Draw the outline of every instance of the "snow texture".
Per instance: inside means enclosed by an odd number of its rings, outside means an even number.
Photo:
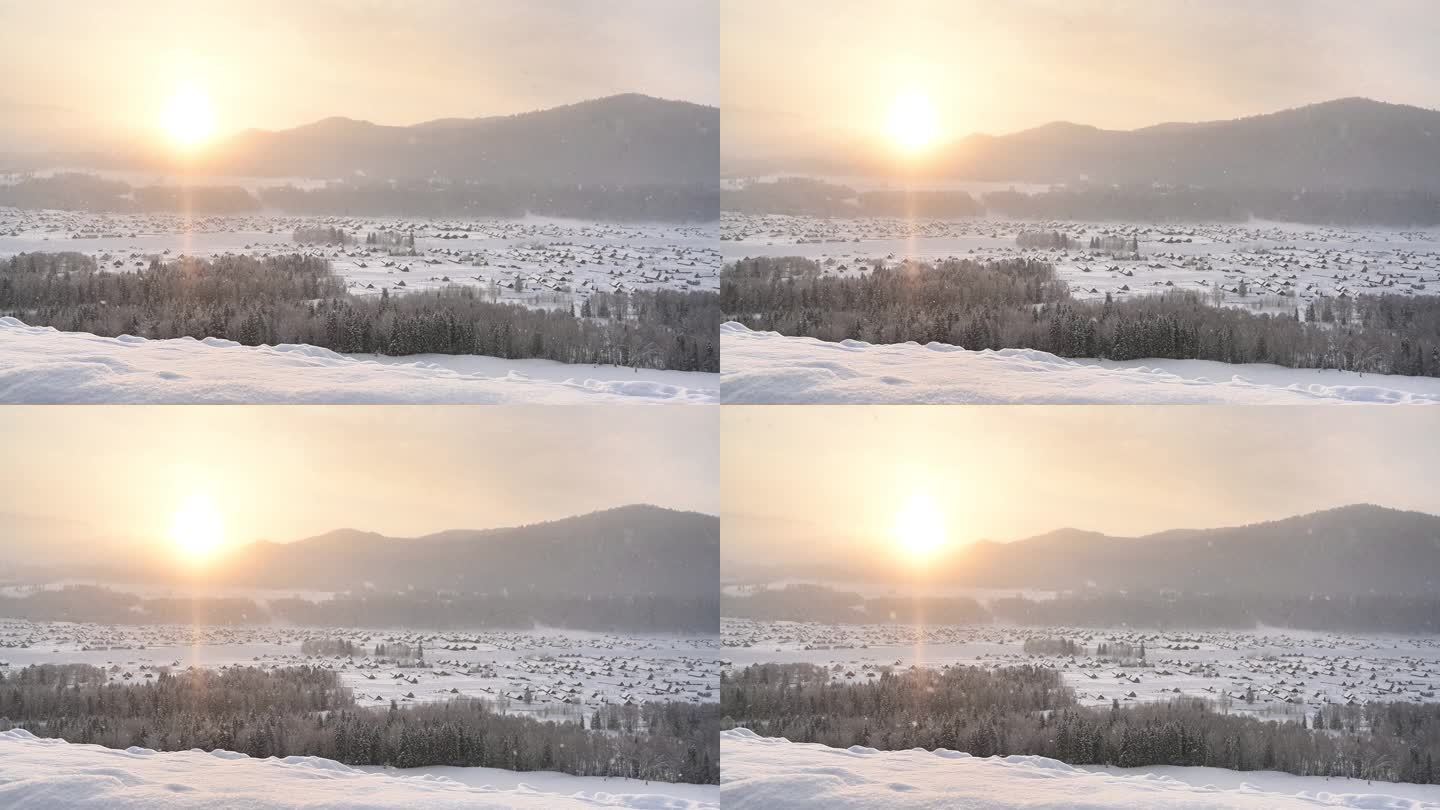
[[[785,808],[946,810],[1023,808],[1141,810],[1160,807],[1187,810],[1280,810],[1284,808],[1364,808],[1368,810],[1415,810],[1440,808],[1440,788],[1299,776],[1269,772],[1236,773],[1214,769],[1166,769],[1164,776],[1134,771],[1108,773],[1085,770],[1043,757],[1021,756],[979,758],[950,750],[882,752],[858,746],[842,749],[761,737],[744,728],[722,732],[721,801],[726,810]]]
[[[373,773],[314,756],[258,759],[227,751],[157,752],[135,746],[124,751],[38,738],[23,730],[0,731],[0,806],[14,810],[67,810],[71,808],[174,810],[178,808],[244,808],[248,810],[287,808],[354,810],[425,807],[429,810],[508,808],[566,810],[603,807],[654,810],[718,810],[718,800],[684,798],[666,792],[670,785],[611,779],[611,784],[630,793],[583,790],[565,791],[568,778],[590,789],[597,781],[546,773],[535,775],[549,791],[538,790],[526,783],[522,773],[516,787],[475,786],[437,775],[399,776],[397,772]],[[706,789],[693,786],[673,786],[689,795]]]
[[[291,403],[449,404],[453,403],[514,404],[714,403],[718,398],[717,374],[563,364],[545,360],[507,360],[486,357],[430,355],[396,358],[345,355],[314,346],[291,344],[251,347],[218,338],[153,340],[132,336],[110,338],[26,325],[15,318],[0,318],[0,403],[55,404],[84,403],[96,404]]]
[[[1108,706],[1117,699],[1122,703],[1197,698],[1216,703],[1226,712],[1294,722],[1323,706],[1376,701],[1433,702],[1440,689],[1440,636],[1337,633],[1269,628],[1254,630],[1178,630],[1161,632],[1122,627],[1094,628],[988,625],[833,624],[755,621],[722,617],[721,625],[727,671],[763,663],[809,663],[830,671],[834,683],[864,683],[886,668],[973,666],[988,669],[1025,664],[1056,669],[1082,706]],[[1145,666],[1119,666],[1114,659],[1096,654],[1046,655],[1024,652],[1026,639],[1058,637],[1119,641],[1149,647]],[[5,643],[4,624],[0,622],[0,647]]]
[[[450,219],[377,217],[300,217],[265,214],[192,218],[176,214],[113,214],[0,207],[0,258],[27,252],[76,251],[93,257],[103,270],[126,273],[148,266],[152,258],[168,262],[182,255],[207,258],[225,255],[271,256],[298,253],[326,259],[354,295],[402,294],[457,285],[495,291],[500,301],[547,309],[572,309],[597,291],[718,290],[720,260],[714,225],[607,224],[531,216],[520,219]],[[364,233],[386,231],[414,236],[415,256],[391,256],[386,249],[363,244]],[[290,237],[295,228],[339,228],[361,242],[344,245],[298,244]]]
[[[1318,226],[1254,221],[1241,224],[1201,223],[1144,224],[1140,223],[968,219],[823,218],[775,215],[746,215],[726,212],[721,217],[721,251],[725,261],[762,256],[801,256],[821,263],[823,276],[853,277],[867,273],[871,262],[880,261],[890,266],[906,259],[934,262],[965,258],[979,260],[1026,258],[1049,262],[1077,299],[1123,298],[1179,290],[1196,291],[1230,306],[1270,312],[1302,312],[1308,303],[1342,295],[1385,294],[1408,296],[1434,295],[1440,280],[1440,231]],[[1028,231],[1061,231],[1083,246],[1092,235],[1136,240],[1140,256],[1114,256],[1084,249],[1018,249],[1016,235]]]
[[[754,331],[735,321],[721,324],[721,402],[732,404],[1196,404],[1440,403],[1440,378],[1368,375],[1333,370],[1291,369],[1265,364],[1234,364],[1197,360],[1150,360],[1127,363],[1066,359],[1034,349],[968,350],[944,343],[876,345],[854,340],[835,342]]]
[[[713,702],[719,686],[718,638],[557,630],[408,632],[361,628],[317,630],[280,626],[164,625],[117,625],[0,619],[0,674],[35,664],[86,664],[104,669],[111,684],[142,683],[165,669],[253,667],[267,671],[297,666],[316,666],[335,671],[359,706],[380,707],[466,698],[486,700],[496,712],[572,722],[606,705],[635,701]],[[424,643],[428,667],[401,667],[394,659],[369,655],[371,637],[397,638],[406,644]],[[321,637],[351,640],[358,649],[356,656],[311,656],[301,652],[303,639]]]

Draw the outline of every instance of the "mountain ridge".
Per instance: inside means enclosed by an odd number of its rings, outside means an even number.
[[[209,576],[217,584],[347,590],[368,586],[392,590],[419,589],[492,592],[519,586],[530,592],[576,595],[693,595],[718,582],[719,517],[644,504],[632,504],[551,520],[491,529],[454,529],[406,538],[344,528],[287,543],[252,544],[231,550]]]
[[[715,107],[628,93],[509,115],[438,119],[405,126],[383,125],[338,115],[282,130],[247,130],[213,144],[199,158],[207,172],[242,176],[394,179],[506,184],[716,185],[719,151],[719,110]],[[170,156],[151,154],[150,162],[167,162]]]
[[[1177,186],[1238,190],[1423,191],[1440,192],[1440,110],[1358,97],[1344,97],[1244,117],[1188,122],[1164,122],[1131,129],[1105,129],[1071,121],[1056,121],[1006,134],[968,133],[938,146],[926,157],[897,164],[888,145],[877,143],[842,145],[827,153],[811,149],[793,165],[744,154],[726,156],[726,165],[746,165],[746,175],[778,172],[886,176],[897,173],[915,178],[1064,185]]]
[[[992,586],[1070,589],[1091,585],[1114,589],[1304,593],[1333,595],[1384,592],[1424,595],[1440,584],[1440,516],[1367,504],[1349,505],[1250,524],[1202,529],[1172,529],[1131,538],[1068,528],[1008,543],[964,548],[946,563],[955,579]]]
[[[927,587],[954,586],[990,589],[1043,590],[1171,591],[1327,597],[1380,593],[1422,597],[1440,591],[1440,515],[1363,503],[1358,503],[1246,524],[1201,529],[1175,528],[1132,537],[1067,527],[1007,542],[983,540],[943,552],[919,574],[912,568],[899,569],[885,559],[846,562],[828,569],[824,578],[836,581],[873,582],[897,586],[914,583],[918,575]],[[727,560],[728,575],[748,581],[819,576],[796,565],[769,567]]]

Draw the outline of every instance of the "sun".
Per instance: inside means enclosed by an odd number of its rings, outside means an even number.
[[[928,561],[944,548],[947,538],[944,516],[934,500],[924,493],[914,493],[896,515],[894,529],[894,540],[899,547],[912,561],[920,562]]]
[[[214,556],[224,544],[225,538],[223,518],[214,500],[207,495],[196,493],[188,497],[175,512],[171,525],[170,538],[175,547],[187,561],[197,564],[205,562]]]
[[[183,150],[193,150],[213,138],[216,124],[215,110],[208,95],[198,85],[188,83],[177,88],[167,101],[160,120],[161,129],[174,145]]]
[[[935,106],[927,95],[918,91],[907,91],[897,96],[892,102],[887,119],[887,131],[894,144],[903,152],[913,155],[923,151],[932,145],[939,136],[939,121]]]

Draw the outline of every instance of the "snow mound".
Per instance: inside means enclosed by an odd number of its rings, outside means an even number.
[[[1286,808],[1364,808],[1368,810],[1432,810],[1440,807],[1440,788],[1415,785],[1393,785],[1265,772],[1237,774],[1246,781],[1228,789],[1207,783],[1195,784],[1182,778],[1130,772],[1122,775],[1089,771],[1039,756],[977,757],[949,750],[881,752],[861,747],[839,749],[758,736],[744,728],[721,733],[722,771],[721,801],[726,810],[757,810],[761,808],[884,808],[898,810],[979,809],[1149,810],[1158,807],[1194,810],[1279,810]],[[1167,769],[1168,774],[1189,770],[1214,773],[1214,769]],[[1364,792],[1338,792],[1340,787],[1363,788]]]
[[[1440,404],[1440,378],[1392,376],[1194,360],[1147,360],[1144,365],[1090,360],[1071,360],[1033,349],[967,350],[953,345],[908,343],[877,345],[855,340],[832,342],[751,330],[736,321],[721,324],[721,402],[739,404],[1021,404],[1204,403],[1227,404],[1391,403]]]
[[[325,808],[329,810],[373,810],[422,807],[433,810],[502,808],[576,810],[587,808],[642,808],[646,810],[718,810],[718,803],[688,800],[660,793],[634,794],[540,792],[522,785],[512,790],[470,786],[442,777],[370,773],[315,756],[259,759],[224,751],[157,752],[135,747],[124,751],[38,738],[23,730],[0,731],[0,806],[14,810],[67,810],[71,808],[171,810],[190,808],[242,807],[252,810],[276,808]]]
[[[345,355],[315,346],[289,344],[249,347],[218,338],[153,340],[127,335],[113,338],[28,326],[13,317],[0,318],[0,403],[116,403],[308,403],[312,404],[377,403],[440,404],[446,403],[601,404],[650,402],[711,404],[718,400],[717,374],[597,368],[539,360],[506,360],[484,357],[426,355],[422,358],[375,358]]]

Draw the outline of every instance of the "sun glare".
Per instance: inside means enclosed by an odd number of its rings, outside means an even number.
[[[161,128],[174,145],[184,150],[191,150],[205,143],[214,135],[216,122],[214,108],[207,94],[199,87],[193,84],[187,84],[178,88],[167,102],[161,118]]]
[[[191,563],[203,563],[213,556],[224,544],[224,529],[223,520],[216,504],[210,497],[199,493],[191,495],[179,508],[173,518],[170,535],[175,548]]]
[[[933,144],[939,136],[939,124],[937,112],[932,102],[925,94],[915,91],[910,91],[897,96],[892,103],[887,120],[888,133],[894,144],[909,155],[921,152]]]
[[[894,540],[909,558],[918,562],[927,561],[936,555],[946,544],[946,530],[944,517],[934,500],[923,493],[912,494],[895,518]]]

